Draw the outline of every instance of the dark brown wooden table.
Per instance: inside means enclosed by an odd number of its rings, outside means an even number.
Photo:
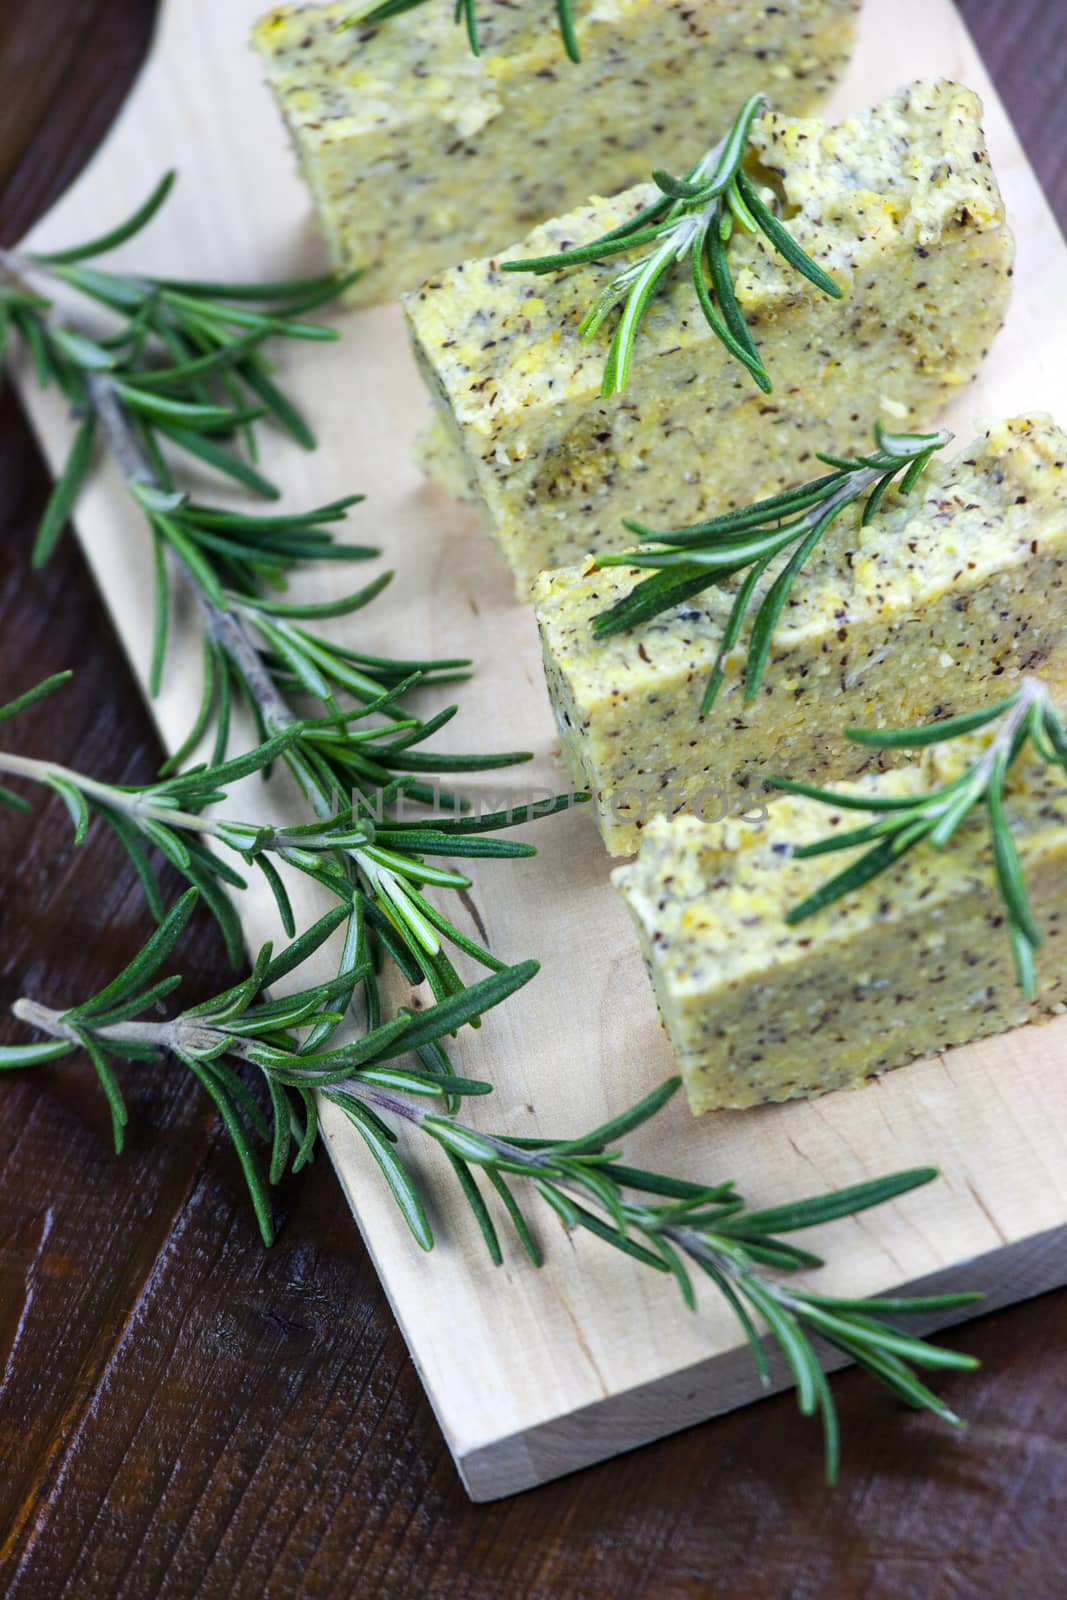
[[[374,1273],[327,1163],[282,1189],[285,1224],[272,1252],[262,1251],[235,1163],[203,1098],[169,1068],[141,1070],[131,1081],[131,1141],[121,1161],[111,1156],[105,1107],[82,1062],[0,1083],[0,1587],[28,1600],[209,1596],[560,1597],[627,1596],[627,1600],[830,1600],[836,1596],[913,1600],[1060,1600],[1067,1595],[1067,1292],[975,1322],[960,1338],[984,1369],[943,1386],[971,1423],[964,1437],[904,1411],[855,1372],[835,1378],[846,1444],[843,1484],[831,1494],[821,1487],[819,1436],[783,1396],[507,1503],[477,1508],[467,1503]],[[74,686],[55,702],[46,746],[52,757],[127,783],[149,781],[161,756],[148,718],[73,540],[43,573],[30,573],[26,555],[49,481],[16,402],[0,397],[0,698],[66,665],[78,668]],[[2,0],[0,7],[0,240],[13,242],[68,184],[106,130],[149,42],[153,0]],[[26,818],[0,813],[3,870],[1,1007],[22,991],[70,1003],[97,987],[143,942],[150,925],[130,870],[102,837],[76,852],[58,799]],[[1067,4],[1062,0],[964,0],[963,8],[1062,221],[1067,214]],[[213,991],[224,958],[206,918],[184,948],[190,1000]]]

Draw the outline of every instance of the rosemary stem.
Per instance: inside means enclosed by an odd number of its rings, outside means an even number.
[[[162,1051],[183,1051],[190,1054],[214,1053],[221,1042],[225,1042],[226,1054],[248,1060],[248,1041],[190,1018],[180,1016],[174,1019],[158,1022],[135,1020],[114,1023],[99,1027],[87,1023],[86,1030],[102,1041],[137,1043]],[[82,1042],[76,1025],[65,1020],[65,1014],[43,1005],[31,998],[21,997],[13,1004],[12,1011],[17,1018],[51,1037],[66,1039],[76,1045]]]
[[[208,598],[187,566],[177,557],[179,566],[193,589],[209,635],[227,654],[246,681],[269,733],[279,732],[298,719],[276,687],[241,617],[232,609],[223,610]],[[139,483],[159,488],[158,480],[141,446],[113,379],[107,373],[91,373],[87,379],[87,390],[92,408],[103,428],[110,449],[128,485]]]
[[[217,830],[217,824],[208,818],[189,812],[152,804],[143,794],[132,793],[92,778],[63,765],[0,751],[0,773],[22,777],[45,785],[52,779],[59,779],[87,796],[97,799],[110,808],[136,819],[157,821],[187,831],[213,835]]]

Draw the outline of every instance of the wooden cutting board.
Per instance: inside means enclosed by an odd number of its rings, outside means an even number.
[[[590,1238],[570,1238],[553,1217],[538,1217],[548,1264],[538,1273],[515,1250],[494,1270],[446,1173],[422,1150],[438,1247],[426,1257],[407,1235],[358,1136],[329,1108],[324,1120],[329,1149],[469,1493],[480,1501],[507,1495],[759,1397],[761,1392],[739,1330],[710,1287],[693,1316],[668,1284]],[[691,1119],[680,1098],[627,1146],[630,1159],[709,1181],[732,1177],[752,1204],[764,1206],[911,1165],[938,1164],[942,1180],[894,1204],[810,1236],[831,1262],[816,1278],[823,1292],[861,1295],[914,1285],[983,1287],[995,1307],[1067,1282],[1067,1017],[905,1067],[866,1088],[806,1103]],[[409,449],[428,407],[394,306],[342,317],[343,342],[281,351],[284,375],[320,434],[317,455],[272,438],[269,468],[299,508],[357,489],[369,497],[352,520],[352,538],[380,543],[399,576],[388,598],[336,625],[339,637],[400,654],[473,655],[479,667],[448,733],[453,749],[531,748],[537,761],[511,776],[517,786],[561,786],[533,623],[469,513],[420,483]],[[281,126],[245,41],[261,0],[169,0],[149,64],[101,154],[33,235],[40,246],[79,241],[129,212],[170,164],[182,172],[175,198],[124,258],[144,270],[199,277],[283,278],[318,269],[323,258]],[[497,1132],[574,1134],[633,1102],[673,1069],[649,988],[590,815],[577,812],[537,826],[537,860],[477,865],[470,906],[505,959],[539,958],[542,975],[461,1042],[459,1071],[494,1082],[497,1092],[469,1108],[470,1119]],[[866,0],[857,55],[829,110],[852,112],[917,76],[944,74],[977,88],[985,102],[989,143],[1019,245],[1011,314],[978,381],[959,397],[947,420],[966,440],[977,418],[1040,408],[1067,419],[1067,252],[1033,174],[950,0]],[[146,680],[152,577],[145,533],[107,463],[100,465],[79,507],[78,532],[136,673]],[[170,747],[187,728],[200,684],[197,638],[181,617],[164,690],[153,710]],[[70,426],[61,404],[16,375],[52,467],[66,450]],[[292,801],[254,785],[241,794],[241,813],[288,815]],[[250,942],[275,933],[271,906],[252,894],[243,906]],[[307,593],[329,592],[326,573],[301,583]]]

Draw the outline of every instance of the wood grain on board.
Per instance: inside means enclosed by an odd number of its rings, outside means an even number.
[[[516,1264],[494,1275],[448,1244],[429,1265],[404,1242],[346,1150],[339,1159],[349,1183],[359,1182],[361,1219],[449,1434],[476,1485],[502,1492],[690,1419],[745,1393],[728,1325],[709,1311],[697,1324],[623,1263],[582,1251],[579,1273],[560,1238],[550,1271],[534,1276]],[[679,1110],[641,1153],[705,1175],[729,1170],[758,1203],[916,1160],[941,1159],[947,1184],[859,1224],[861,1239],[847,1261],[840,1227],[829,1240],[839,1284],[878,1286],[952,1267],[964,1254],[984,1257],[968,1270],[995,1271],[999,1292],[1012,1298],[1056,1277],[1055,1231],[1063,1221],[1063,1148],[1050,1133],[1064,1106],[1055,1082],[1055,1027],[900,1072],[878,1088],[804,1107],[692,1124]],[[542,857],[517,882],[513,866],[480,876],[475,895],[498,949],[545,959],[544,1002],[502,1024],[464,1058],[467,1071],[492,1071],[499,1085],[494,1126],[511,1127],[546,1110],[577,1127],[637,1094],[669,1066],[624,924],[604,884],[604,867],[591,826],[579,817],[541,831]],[[517,662],[507,644],[529,620],[511,604],[485,544],[454,509],[422,493],[405,459],[418,388],[406,373],[393,389],[375,390],[400,336],[394,312],[352,318],[345,347],[294,371],[325,436],[319,458],[286,461],[284,480],[304,500],[358,483],[370,492],[393,559],[408,561],[408,633],[440,651],[473,647],[484,666],[465,703],[479,741],[549,747],[550,734],[532,652]],[[298,268],[313,249],[275,127],[250,96],[259,89],[236,50],[212,44],[208,20],[186,3],[167,53],[166,84],[144,83],[111,151],[53,223],[56,237],[73,237],[145,190],[189,119],[226,89],[240,145],[256,154],[226,203],[226,140],[205,154],[199,193],[194,147],[183,164],[185,209],[143,242],[137,258],[183,270],[277,274]],[[964,404],[985,414],[1039,404],[1065,411],[1055,394],[1054,331],[1038,339],[1017,318],[999,343],[981,393],[970,391]],[[135,662],[145,573],[137,567],[138,529],[113,518],[114,501],[105,483],[81,519],[90,554]],[[1010,159],[1010,137],[991,114],[990,139],[1021,242],[1031,240],[1030,268],[1061,269],[1042,214],[1025,167]],[[881,48],[845,90],[849,105],[861,104],[904,77]],[[945,21],[944,54],[916,64],[913,32],[910,70],[941,70],[980,83]],[[188,706],[189,681],[176,672],[159,718],[170,738]],[[1023,257],[1016,306],[1041,290]],[[54,452],[62,439],[62,418],[40,417]],[[183,58],[199,63],[195,95],[177,68]],[[942,11],[925,8],[926,31],[936,40]],[[1028,360],[1018,374],[1008,359],[1013,338]],[[459,1374],[446,1358],[458,1344],[468,1368]],[[579,900],[564,923],[562,884]],[[433,1338],[442,1321],[452,1325],[449,1340]],[[236,4],[224,20],[240,32]]]

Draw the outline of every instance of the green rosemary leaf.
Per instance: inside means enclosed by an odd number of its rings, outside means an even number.
[[[204,1063],[181,1051],[175,1051],[183,1063],[198,1079],[215,1104],[237,1153],[264,1244],[270,1246],[275,1238],[269,1196],[252,1147],[241,1121],[229,1097]]]
[[[629,1110],[601,1125],[579,1139],[554,1145],[554,1155],[577,1155],[599,1151],[616,1142],[655,1116],[676,1093],[681,1083],[680,1077],[674,1076],[659,1085]]]
[[[196,294],[180,292],[168,288],[161,291],[163,302],[176,311],[188,313],[212,328],[221,328],[229,325],[259,331],[265,336],[287,337],[314,342],[334,342],[338,337],[337,330],[318,324],[294,320],[257,310],[250,310],[239,304],[232,304]]]
[[[157,525],[153,523],[151,527],[155,584],[154,589],[152,649],[149,667],[148,683],[150,698],[156,699],[161,691],[169,633],[170,596],[169,579],[165,556],[164,540]]]
[[[705,319],[715,336],[739,362],[743,364],[762,387],[765,381],[769,384],[765,370],[758,356],[753,357],[749,347],[751,339],[743,343],[736,339],[725,321],[719,316],[705,282],[702,256],[695,251],[692,256],[692,276],[697,299]]]
[[[937,721],[920,728],[880,729],[846,728],[846,736],[853,742],[869,747],[886,748],[922,748],[973,732],[994,721],[1014,704],[1016,696],[1015,692],[988,707]]]
[[[747,1309],[732,1283],[715,1260],[702,1253],[697,1253],[695,1259],[723,1295],[744,1333],[748,1342],[762,1387],[768,1389],[772,1380],[766,1351],[759,1333]]]
[[[51,342],[74,367],[87,372],[111,371],[116,365],[116,357],[94,341],[83,335],[55,324],[48,329],[48,336]]]
[[[269,1124],[261,1109],[255,1101],[250,1090],[233,1067],[228,1064],[222,1049],[215,1049],[208,1053],[195,1050],[190,1052],[198,1059],[218,1085],[229,1097],[235,1109],[243,1114],[255,1135],[261,1140],[267,1140],[270,1136]]]
[[[1041,934],[1029,906],[1019,857],[1004,810],[1003,785],[1007,759],[1002,756],[994,762],[987,793],[987,803],[995,868],[999,889],[1013,923],[1031,946],[1036,947],[1041,943]]]
[[[44,777],[44,782],[62,798],[70,814],[74,827],[74,844],[79,847],[84,841],[90,819],[89,808],[83,793],[56,773],[50,773]]]
[[[30,259],[46,265],[67,265],[83,261],[117,248],[143,230],[165,203],[178,175],[172,169],[164,175],[143,204],[127,219],[103,235],[79,246],[57,251],[33,254]]]
[[[844,291],[796,242],[788,231],[763,202],[742,168],[738,170],[737,187],[755,223],[768,239],[774,248],[786,261],[824,293],[834,299],[842,299]]]
[[[602,639],[639,626],[660,614],[698,595],[709,586],[709,574],[704,571],[688,573],[680,580],[675,574],[665,571],[643,580],[631,593],[596,615],[592,621],[593,638]]]
[[[203,461],[208,465],[266,499],[273,500],[280,498],[280,490],[252,466],[202,434],[159,420],[158,430],[183,450]]]
[[[961,1292],[927,1296],[898,1297],[888,1296],[851,1299],[813,1294],[806,1291],[805,1302],[831,1310],[873,1313],[877,1315],[890,1314],[922,1314],[957,1308],[981,1302],[986,1297],[980,1292]]]
[[[910,1363],[934,1369],[953,1370],[974,1370],[978,1365],[976,1359],[959,1352],[930,1344],[923,1340],[900,1334],[881,1326],[871,1319],[864,1319],[861,1325],[863,1344],[900,1357]],[[807,1302],[804,1308],[805,1318],[821,1331],[834,1335],[847,1337],[852,1330],[848,1322],[821,1307]]]
[[[917,1378],[902,1361],[890,1354],[872,1347],[861,1340],[847,1338],[820,1330],[820,1335],[824,1340],[840,1349],[860,1366],[867,1370],[908,1405],[916,1409],[927,1409],[953,1427],[962,1427],[961,1419]]]
[[[256,361],[241,361],[238,366],[239,375],[287,432],[306,450],[316,449],[316,440],[308,425],[299,412]]]
[[[107,985],[89,1000],[64,1014],[68,1019],[82,1023],[126,998],[149,981],[170,954],[185,928],[198,898],[197,891],[191,888],[185,892],[166,915],[137,956]]]
[[[660,1256],[608,1223],[586,1208],[571,1202],[569,1214],[572,1219],[571,1226],[584,1228],[606,1243],[612,1245],[623,1253],[661,1273],[670,1272],[669,1266]],[[551,1193],[550,1186],[538,1184],[538,1188]],[[556,1198],[561,1198],[556,1190]]]
[[[314,1098],[308,1091],[298,1088],[293,1092],[303,1105],[305,1120],[304,1128],[299,1134],[299,1145],[291,1169],[294,1175],[300,1172],[304,1166],[314,1161],[314,1148],[318,1134],[318,1116]]]
[[[16,302],[12,309],[12,320],[28,350],[36,379],[42,389],[47,389],[59,375],[37,317]]]
[[[128,1122],[128,1112],[119,1085],[102,1049],[89,1031],[75,1027],[75,1032],[81,1045],[89,1057],[105,1095],[111,1115],[114,1148],[116,1155],[121,1155],[124,1147],[125,1129]]]
[[[405,1036],[405,1049],[417,1049],[422,1042],[456,1032],[459,1027],[490,1010],[530,981],[540,969],[537,961],[525,961],[504,968],[472,983],[447,1001],[416,1014]]]
[[[268,1075],[267,1084],[271,1099],[272,1115],[272,1137],[268,1181],[271,1186],[278,1185],[286,1170],[291,1143],[291,1112],[287,1092]]]
[[[503,1255],[497,1231],[484,1201],[468,1166],[452,1151],[446,1148],[445,1153],[464,1195],[475,1217],[493,1265],[502,1265]]]
[[[752,629],[746,666],[744,699],[746,704],[751,703],[761,686],[775,630],[799,572],[843,506],[839,504],[828,509],[815,523],[774,582],[759,609]]]
[[[434,1073],[421,1073],[400,1068],[378,1067],[361,1067],[356,1074],[360,1082],[419,1096],[439,1097],[445,1095],[462,1098],[485,1095],[492,1092],[493,1086],[485,1081],[453,1076],[441,1077]]]
[[[771,393],[772,385],[737,301],[726,256],[726,247],[718,228],[713,227],[708,230],[706,241],[706,253],[713,289],[727,327],[734,341],[747,354],[746,364],[761,391]]]
[[[270,616],[293,618],[311,618],[319,620],[349,615],[362,608],[381,593],[394,575],[387,571],[358,591],[331,601],[296,603],[271,601],[260,599],[256,601],[256,610]],[[373,556],[379,553],[367,546],[361,555]],[[340,554],[338,547],[334,547],[333,555]]]
[[[899,858],[891,838],[879,844],[790,910],[785,919],[788,925],[794,925],[872,880]]]
[[[156,921],[162,921],[165,915],[165,908],[160,887],[137,828],[124,814],[102,805],[96,809],[120,841],[135,871],[152,914]]]
[[[127,406],[156,420],[177,424],[185,429],[213,428],[218,426],[231,427],[239,417],[227,406],[204,404],[178,399],[132,383],[119,381],[116,385],[116,392]]]
[[[32,807],[26,799],[10,790],[6,786],[0,785],[0,805],[10,808],[25,814],[32,811]]]
[[[243,934],[238,916],[230,898],[220,886],[216,876],[199,862],[190,858],[184,869],[185,875],[197,890],[216,921],[222,934],[228,961],[235,970],[240,967],[244,952]]]
[[[880,796],[874,793],[852,793],[828,789],[780,776],[774,776],[765,780],[770,787],[779,791],[808,797],[843,810],[880,811],[908,811],[914,806],[914,795]]]
[[[13,1070],[35,1065],[71,1054],[78,1047],[73,1041],[61,1038],[30,1044],[0,1046],[0,1070]]]
[[[816,1226],[884,1204],[935,1180],[939,1175],[936,1168],[923,1167],[906,1170],[883,1178],[858,1183],[824,1195],[745,1215],[744,1219],[732,1225],[731,1233],[776,1234]]]
[[[139,392],[183,386],[190,380],[213,376],[241,362],[262,342],[264,335],[260,330],[255,330],[248,335],[207,353],[168,367],[138,372],[136,382]]]
[[[227,300],[263,303],[292,301],[306,295],[323,292],[343,281],[331,273],[290,280],[259,282],[178,279],[167,277],[157,280],[160,287],[186,296],[201,297],[210,301]]]
[[[505,1208],[513,1227],[525,1253],[534,1267],[540,1267],[543,1263],[543,1257],[520,1207],[511,1192],[503,1176],[492,1168],[484,1168],[488,1180],[494,1189]]]
[[[394,756],[389,746],[364,745],[364,754],[398,771],[438,773],[493,770],[527,762],[534,758],[531,752],[518,751],[493,754],[465,755],[410,751]]]
[[[172,975],[153,984],[128,1000],[94,1016],[92,1026],[94,1030],[109,1028],[120,1022],[149,1010],[171,994],[180,986],[182,979],[180,975]]]
[[[697,1302],[692,1280],[680,1256],[666,1237],[647,1231],[644,1235],[650,1248],[660,1255],[668,1269],[674,1277],[685,1305],[694,1314],[697,1310]]]
[[[65,670],[47,677],[24,693],[0,707],[0,724],[17,716],[70,681],[73,676],[72,670]]]
[[[266,880],[276,904],[282,925],[287,937],[291,939],[295,936],[296,924],[291,902],[282,879],[271,861],[266,855],[260,854],[256,859],[256,864]]]
[[[728,1184],[716,1188],[667,1175],[647,1171],[612,1162],[601,1170],[625,1187],[669,1198],[685,1201],[695,1201],[718,1198],[727,1193],[732,1193],[732,1185]]]
[[[769,554],[750,568],[738,590],[722,639],[718,655],[706,685],[700,708],[700,717],[706,716],[712,709],[725,678],[725,661],[731,650],[735,647],[757,586],[762,579],[772,558]]]
[[[368,1109],[352,1096],[335,1091],[327,1097],[341,1108],[363,1138],[382,1172],[413,1237],[423,1250],[429,1251],[433,1246],[433,1236],[424,1206],[407,1172],[388,1141],[383,1138],[368,1113]]]
[[[811,1415],[815,1409],[817,1398],[817,1381],[813,1374],[820,1369],[814,1351],[794,1317],[757,1281],[748,1281],[745,1286],[746,1295],[752,1305],[758,1310],[784,1352],[796,1382],[798,1407],[803,1415]]]
[[[816,1402],[823,1424],[825,1479],[828,1487],[833,1487],[838,1481],[840,1458],[840,1438],[836,1410],[825,1374],[817,1363],[811,1374],[816,1393]]]

